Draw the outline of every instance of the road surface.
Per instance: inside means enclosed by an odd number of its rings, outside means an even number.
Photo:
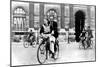
[[[79,49],[79,43],[73,42],[72,42],[69,44],[65,42],[60,42],[59,45],[60,52],[59,53],[59,58],[55,61],[52,59],[47,60],[46,63],[59,63],[68,62],[72,62],[87,61],[94,61],[95,59],[95,48],[91,49],[85,49],[87,50],[81,49]],[[37,60],[37,51],[38,45],[34,48],[30,46],[31,47],[25,48],[24,49],[23,42],[19,42],[19,43],[12,42],[12,64],[13,66],[20,65],[33,65],[31,64],[35,65],[33,64],[39,64],[39,62]]]

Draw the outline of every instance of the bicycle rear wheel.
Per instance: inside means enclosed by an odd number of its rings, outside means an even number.
[[[90,47],[92,50],[93,46],[93,41],[91,39],[90,43]]]
[[[28,42],[24,42],[24,44],[23,44],[25,48],[28,48],[29,47],[29,43]]]
[[[37,59],[40,64],[44,64],[46,60],[46,49],[45,44],[40,44],[37,51]]]
[[[86,49],[87,47],[87,42],[85,40],[82,44],[83,49]]]

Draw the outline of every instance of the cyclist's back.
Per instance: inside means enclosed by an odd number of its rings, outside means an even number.
[[[85,39],[86,35],[86,31],[85,30],[81,33],[81,37],[84,37]]]
[[[27,37],[28,39],[29,41],[32,35],[33,37],[33,33],[31,29],[30,32],[29,32]]]

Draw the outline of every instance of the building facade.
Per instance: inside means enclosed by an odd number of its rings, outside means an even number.
[[[55,20],[56,20],[58,24],[58,28],[61,29],[65,29],[66,31],[71,28],[75,28],[75,25],[77,25],[76,20],[75,22],[76,18],[75,20],[76,16],[76,13],[79,13],[81,16],[83,12],[84,16],[84,26],[91,26],[92,30],[95,30],[95,6],[85,5],[71,4],[51,3],[34,2],[24,2],[12,1],[12,12],[11,16],[12,14],[11,26],[11,30],[13,33],[18,32],[27,32],[28,28],[35,28],[33,29],[38,30],[43,23],[44,22],[44,18],[46,18],[50,16],[52,12],[53,16],[55,16]],[[51,10],[53,9],[54,11]]]

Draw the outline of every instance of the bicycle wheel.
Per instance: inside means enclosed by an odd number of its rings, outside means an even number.
[[[41,64],[45,63],[46,59],[46,49],[45,44],[40,44],[37,51],[37,59],[40,64]]]
[[[79,45],[79,49],[83,48],[82,47],[82,43],[80,41]]]
[[[34,42],[36,41],[32,42],[32,47],[35,48],[36,46],[36,42]]]
[[[86,41],[82,38],[81,38],[79,46],[79,49],[85,49],[86,43]]]
[[[83,48],[86,49],[87,47],[87,42],[85,40],[82,44]]]
[[[93,42],[94,41],[90,40],[90,47],[92,50],[93,46]]]
[[[29,47],[29,43],[28,42],[24,42],[24,44],[23,44],[25,48],[28,48]]]
[[[55,47],[55,54],[54,58],[55,60],[58,59],[59,55],[59,44],[57,43]]]

